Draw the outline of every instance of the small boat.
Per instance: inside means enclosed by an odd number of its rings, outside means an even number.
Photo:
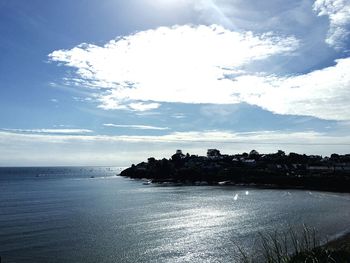
[[[150,181],[147,181],[143,182],[143,185],[149,185],[153,182],[149,180]]]
[[[222,181],[218,182],[218,185],[228,185],[232,182],[228,181]]]

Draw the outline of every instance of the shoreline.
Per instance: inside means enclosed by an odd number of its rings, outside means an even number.
[[[236,183],[229,181],[225,181],[225,183],[219,182],[211,182],[209,183],[206,181],[189,182],[185,181],[175,181],[171,179],[156,180],[151,178],[136,178],[119,174],[117,176],[128,178],[133,180],[137,180],[142,181],[144,185],[151,185],[163,187],[169,187],[173,186],[173,187],[196,186],[208,186],[231,187],[240,187],[260,189],[265,189],[288,190],[296,190],[315,191],[335,193],[345,193],[350,194],[350,188],[348,191],[341,189],[329,188],[300,186],[300,185],[295,186],[291,185],[264,184],[252,183]]]
[[[166,185],[220,185],[253,186],[259,188],[286,189],[298,189],[346,193],[350,193],[350,154],[342,156],[334,154],[331,157],[323,158],[319,156],[291,153],[287,156],[282,150],[272,154],[261,154],[252,150],[250,154],[245,153],[232,155],[222,154],[216,149],[208,149],[207,156],[192,155],[188,154],[184,155],[181,150],[177,150],[175,154],[168,159],[164,158],[160,160],[150,157],[145,161],[127,168],[121,171],[120,175],[131,178],[143,178],[151,182]]]
[[[337,237],[336,238],[326,242],[326,243],[324,246],[331,249],[344,249],[348,251],[350,251],[350,231],[349,231],[345,233],[340,235],[341,236]]]

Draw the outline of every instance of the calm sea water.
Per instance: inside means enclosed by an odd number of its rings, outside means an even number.
[[[77,167],[73,168],[0,168],[0,254],[3,262],[173,262],[235,262],[237,244],[252,251],[259,232],[287,229],[288,225],[297,229],[304,224],[318,228],[322,236],[333,237],[350,229],[350,195],[309,191],[285,190],[267,190],[247,188],[203,186],[165,187],[141,184],[143,182],[115,176],[121,169],[113,167]]]

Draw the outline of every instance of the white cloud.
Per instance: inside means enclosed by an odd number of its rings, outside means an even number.
[[[280,114],[308,115],[323,119],[336,120],[350,120],[350,106],[349,102],[350,98],[350,58],[336,60],[336,65],[309,73],[300,75],[287,77],[267,76],[256,76],[250,75],[238,77],[234,83],[234,87],[241,101],[256,105],[273,112]]]
[[[160,105],[159,103],[148,103],[136,102],[134,103],[130,103],[128,106],[132,109],[136,111],[146,111],[156,109],[161,106]]]
[[[149,125],[129,125],[113,124],[109,123],[107,124],[102,124],[106,127],[124,128],[136,129],[147,130],[169,130],[169,128],[167,127],[147,126]]]
[[[328,120],[350,120],[350,71],[350,58],[336,60],[335,65],[303,74],[286,76],[272,75],[262,72],[247,71],[248,67],[254,68],[255,63],[264,63],[267,68],[273,66],[272,56],[292,55],[300,43],[293,37],[279,37],[271,34],[255,35],[251,32],[241,33],[235,32],[214,25],[212,26],[177,26],[169,28],[165,27],[141,32],[112,41],[101,47],[93,45],[84,44],[69,50],[58,50],[50,54],[50,59],[77,69],[80,83],[95,87],[99,86],[101,90],[98,96],[102,109],[125,109],[141,112],[158,108],[163,102],[174,103],[186,103],[233,104],[243,102],[258,106],[278,114],[306,115]],[[321,6],[321,1],[317,1],[315,5]]]
[[[36,141],[56,143],[73,143],[78,141],[85,142],[107,142],[150,143],[226,143],[253,144],[262,145],[266,144],[283,145],[294,144],[303,146],[316,144],[325,145],[338,145],[350,144],[350,136],[332,136],[313,131],[297,132],[269,131],[246,132],[236,133],[228,131],[220,131],[214,130],[200,132],[196,131],[182,132],[174,132],[164,135],[119,135],[115,136],[103,135],[85,135],[63,134],[42,134],[23,132],[19,132],[15,133],[6,131],[0,131],[1,143],[4,143],[7,139],[14,138],[19,142],[30,141]]]
[[[174,114],[170,117],[177,119],[182,119],[186,118],[186,115],[181,113],[178,113]]]
[[[126,37],[111,41],[102,47],[88,44],[80,45],[70,50],[59,50],[52,52],[49,56],[52,61],[56,61],[77,69],[79,85],[86,85],[94,88],[98,87],[106,89],[100,96],[101,107],[105,109],[129,109],[141,111],[157,108],[161,102],[202,103],[235,103],[239,100],[232,93],[232,82],[224,77],[228,74],[244,72],[243,67],[248,65],[254,61],[263,60],[275,55],[284,55],[292,53],[298,46],[299,42],[293,37],[281,37],[269,33],[255,36],[252,32],[234,32],[215,25],[209,26],[186,26],[163,27],[152,30],[143,31]]]
[[[343,48],[345,43],[348,39],[350,34],[350,0],[316,0],[313,7],[316,12],[318,12],[319,16],[329,16],[330,26],[326,41],[329,45],[339,49]]]
[[[92,130],[84,129],[10,129],[2,128],[0,130],[4,131],[22,133],[34,133],[57,134],[81,134],[90,133],[94,132]]]

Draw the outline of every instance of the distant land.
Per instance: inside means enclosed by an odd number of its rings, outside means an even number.
[[[145,184],[154,183],[164,185],[239,185],[259,187],[278,188],[306,189],[339,192],[350,192],[350,154],[340,155],[335,153],[328,157],[324,157],[317,155],[310,155],[294,153],[292,152],[287,155],[284,151],[280,150],[276,153],[262,154],[253,149],[250,153],[234,154],[235,155],[222,154],[216,149],[208,149],[207,156],[203,156],[184,154],[179,150],[168,159],[164,158],[160,160],[151,157],[146,161],[132,166],[122,171],[120,175],[132,178],[146,179]]]

